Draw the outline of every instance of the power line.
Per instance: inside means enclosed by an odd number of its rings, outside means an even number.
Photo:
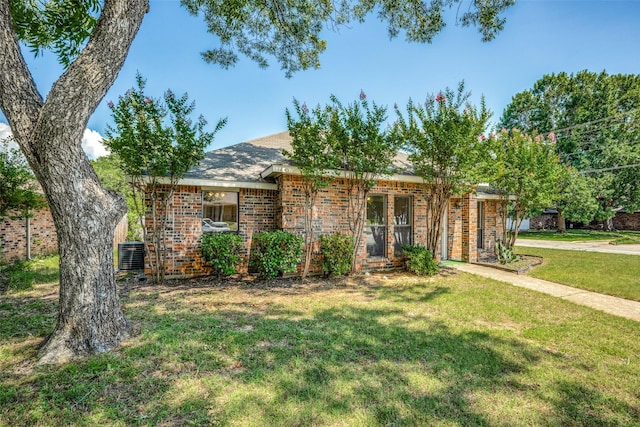
[[[624,169],[636,167],[640,167],[640,163],[636,163],[638,164],[627,165],[623,165],[605,168],[588,170],[586,171],[580,171],[580,173],[586,174],[600,172],[601,172]]]

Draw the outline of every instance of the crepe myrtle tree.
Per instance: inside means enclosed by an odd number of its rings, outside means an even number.
[[[515,245],[521,223],[529,214],[554,205],[561,195],[561,181],[565,170],[555,149],[555,140],[553,134],[545,136],[528,134],[516,129],[509,131],[503,129],[490,137],[493,146],[492,151],[494,160],[493,173],[489,178],[488,182],[497,189],[500,196],[501,206],[499,213],[502,217],[504,242],[505,250],[511,250]],[[507,216],[512,219],[510,228],[507,229]]]
[[[226,124],[226,119],[218,121],[213,131],[208,133],[205,129],[207,122],[201,114],[194,122],[191,117],[195,109],[195,102],[189,102],[187,94],[177,97],[171,90],[167,90],[161,100],[147,96],[144,92],[145,86],[145,79],[138,73],[136,77],[137,87],[129,90],[114,103],[109,101],[114,126],[108,126],[104,143],[121,160],[121,168],[128,177],[134,197],[135,208],[140,219],[146,251],[149,256],[152,273],[156,283],[163,283],[166,266],[166,229],[175,190],[179,181],[188,170],[204,158],[204,150],[213,140],[215,133]],[[150,235],[142,221],[151,222]]]
[[[415,173],[425,181],[423,194],[426,201],[427,215],[426,248],[435,256],[438,245],[442,221],[448,201],[451,197],[472,191],[473,185],[483,180],[483,162],[488,160],[488,143],[483,133],[491,114],[487,109],[483,97],[478,108],[469,102],[470,92],[465,92],[464,82],[460,82],[457,92],[448,88],[435,95],[429,95],[424,104],[416,104],[410,99],[406,108],[406,116],[396,107],[397,117],[392,133],[393,139],[407,151]]]
[[[127,210],[124,198],[102,186],[82,149],[81,140],[88,121],[121,70],[131,45],[150,6],[148,0],[54,0],[44,1],[0,0],[0,108],[7,119],[16,140],[47,197],[59,240],[60,255],[60,304],[57,325],[40,350],[40,363],[56,363],[70,358],[111,350],[129,335],[129,326],[121,310],[116,292],[113,262],[112,237],[117,223]],[[274,57],[287,75],[300,70],[319,67],[319,56],[327,47],[320,34],[327,24],[336,26],[364,20],[373,13],[388,24],[389,33],[392,37],[404,32],[409,41],[428,42],[444,27],[443,14],[445,8],[458,6],[463,0],[413,0],[391,1],[347,0],[339,2],[318,2],[310,0],[277,1],[265,6],[264,1],[222,2],[211,0],[182,0],[183,4],[191,14],[202,15],[218,46],[202,54],[205,60],[228,66],[235,64],[240,53],[266,66],[268,57]],[[501,14],[515,0],[497,0],[488,2],[471,2],[468,10],[455,19],[464,26],[477,26],[484,40],[491,40],[505,25]],[[66,69],[44,97],[37,89],[20,47],[20,41],[35,53],[51,49]]]
[[[362,240],[366,219],[367,199],[370,192],[380,179],[394,173],[394,162],[398,147],[385,125],[387,118],[386,107],[379,106],[374,102],[368,103],[366,94],[361,90],[358,101],[345,105],[332,95],[331,102],[327,107],[327,135],[336,167],[346,177],[348,201],[346,212],[347,221],[354,241],[354,251],[352,261],[352,272],[356,269],[357,256]]]
[[[326,108],[322,108],[318,105],[310,111],[304,102],[301,106],[299,101],[294,98],[293,105],[295,116],[287,108],[286,112],[287,124],[292,139],[291,144],[291,151],[283,150],[283,155],[292,161],[300,169],[302,181],[302,188],[305,197],[304,208],[304,233],[305,257],[302,278],[306,278],[309,272],[313,252],[312,250],[315,238],[314,221],[314,210],[318,193],[323,188],[327,187],[331,181],[331,170],[335,167],[334,160],[327,136]]]

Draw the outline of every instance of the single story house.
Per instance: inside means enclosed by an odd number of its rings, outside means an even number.
[[[235,231],[243,237],[247,255],[250,249],[253,235],[259,232],[279,229],[298,234],[304,233],[304,196],[300,172],[282,153],[283,148],[290,150],[291,137],[287,131],[208,152],[201,163],[189,171],[178,183],[167,218],[165,247],[167,251],[167,277],[180,277],[207,274],[209,270],[201,257],[200,241],[203,231]],[[425,182],[409,172],[383,178],[368,195],[367,218],[362,245],[358,251],[357,266],[359,270],[399,267],[404,262],[399,249],[403,243],[418,245],[425,241],[427,210],[424,195]],[[496,238],[501,238],[502,221],[497,213],[498,195],[479,189],[475,192],[450,200],[442,226],[437,258],[473,262],[493,256]],[[321,190],[316,203],[314,224],[316,235],[339,233],[348,234],[349,227],[346,219],[347,193],[346,178],[337,176],[328,187]],[[405,154],[399,153],[395,163],[407,170],[411,170]],[[311,270],[321,268],[317,259]],[[246,270],[246,264],[240,268]]]

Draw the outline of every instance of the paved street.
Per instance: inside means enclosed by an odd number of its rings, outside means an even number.
[[[587,251],[622,254],[635,255],[640,255],[640,244],[618,245],[612,245],[607,242],[609,241],[577,241],[573,242],[561,241],[535,240],[531,239],[518,239],[516,245],[520,247],[533,247],[553,249]]]

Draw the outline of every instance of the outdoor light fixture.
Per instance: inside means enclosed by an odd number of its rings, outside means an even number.
[[[205,193],[205,201],[212,202],[219,202],[223,200],[226,194],[223,192],[219,192],[209,191]]]

